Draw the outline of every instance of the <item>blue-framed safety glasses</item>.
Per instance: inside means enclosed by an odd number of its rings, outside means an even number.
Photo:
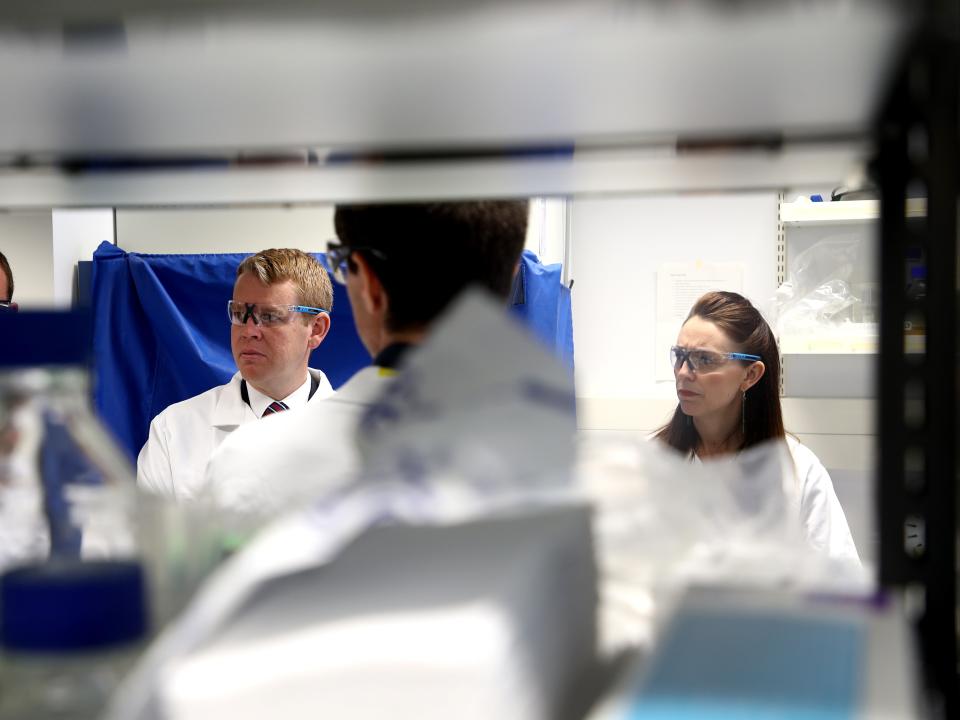
[[[237,302],[229,300],[227,304],[227,310],[230,323],[234,325],[245,325],[249,319],[252,319],[255,325],[269,327],[286,324],[297,314],[317,315],[330,312],[326,309],[300,305],[272,305]]]
[[[720,368],[731,360],[737,360],[749,362],[761,361],[762,357],[757,355],[737,352],[721,352],[699,349],[689,349],[674,345],[670,350],[671,366],[678,372],[686,361],[693,372],[709,372]]]

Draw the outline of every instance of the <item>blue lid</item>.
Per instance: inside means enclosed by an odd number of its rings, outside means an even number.
[[[0,624],[3,646],[16,650],[52,652],[101,648],[135,640],[145,635],[148,623],[147,618],[144,574],[140,564],[132,561],[69,561],[57,560],[11,570],[0,577]]]
[[[13,367],[55,365],[87,365],[91,352],[91,332],[90,317],[88,313],[68,311],[20,312],[0,311],[0,367]]]

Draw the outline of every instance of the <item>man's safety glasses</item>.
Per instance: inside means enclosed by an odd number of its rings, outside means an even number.
[[[12,301],[0,301],[0,312],[17,312],[19,308],[17,303]]]
[[[689,364],[692,371],[704,373],[717,370],[731,360],[739,360],[753,362],[762,360],[761,356],[737,352],[723,353],[706,350],[688,349],[674,345],[670,350],[671,363],[675,371],[679,371],[685,362]]]
[[[237,302],[230,300],[227,304],[228,317],[232,325],[245,325],[249,319],[252,319],[255,325],[266,327],[278,326],[288,323],[297,314],[303,313],[313,315],[329,312],[325,309],[299,305],[266,305]]]
[[[334,242],[328,242],[326,254],[327,260],[333,277],[335,281],[342,285],[346,285],[347,267],[347,262],[351,254],[357,251],[362,251],[380,260],[387,259],[383,252],[374,248],[361,246],[349,246]]]

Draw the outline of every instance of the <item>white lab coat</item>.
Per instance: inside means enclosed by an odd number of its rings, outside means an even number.
[[[225,440],[212,456],[206,474],[207,499],[219,508],[260,518],[271,516],[339,485],[352,476],[359,466],[360,459],[355,440],[355,429],[363,412],[381,393],[396,372],[371,365],[358,372],[329,400],[280,414],[268,423],[245,426]]]
[[[800,520],[808,543],[816,550],[834,559],[861,562],[843,511],[834,489],[829,473],[814,453],[788,434],[787,444],[794,462],[800,498]]]
[[[241,398],[241,377],[238,371],[226,385],[218,386],[191,398],[171,405],[155,417],[150,426],[149,437],[138,457],[137,466],[138,485],[148,491],[182,500],[188,500],[197,496],[203,489],[204,471],[211,456],[218,446],[240,426],[258,419],[253,410]],[[312,401],[327,399],[335,394],[327,378],[321,371],[309,368],[309,373],[320,382]]]
[[[831,558],[860,564],[859,556],[843,511],[834,489],[829,473],[812,451],[789,434],[786,437],[786,443],[794,464],[794,476],[785,478],[789,503],[799,511],[801,528],[808,543],[814,550]],[[695,455],[695,461],[701,462]]]

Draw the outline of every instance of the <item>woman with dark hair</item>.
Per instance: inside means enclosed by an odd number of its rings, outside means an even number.
[[[772,331],[757,309],[741,295],[730,292],[709,292],[696,302],[683,325],[671,354],[679,403],[670,421],[654,436],[692,459],[701,460],[735,453],[769,440],[786,441],[797,471],[801,503],[801,521],[810,544],[817,550],[834,557],[859,560],[846,520],[827,471],[813,452],[785,433],[779,397],[779,352]]]

